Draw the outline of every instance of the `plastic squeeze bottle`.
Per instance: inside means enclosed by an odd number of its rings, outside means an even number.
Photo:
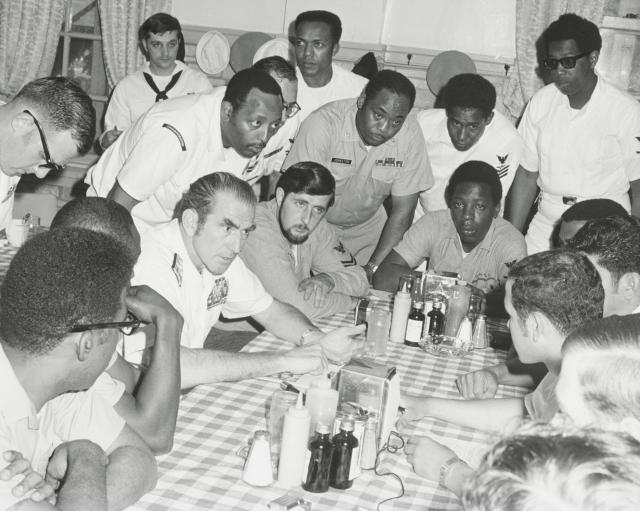
[[[278,482],[284,486],[292,488],[301,484],[309,431],[310,417],[309,411],[302,405],[302,394],[300,394],[295,407],[290,407],[285,416],[284,420],[280,458],[278,469]]]
[[[410,282],[404,281],[404,285],[399,288],[394,299],[392,317],[389,338],[392,342],[403,343],[405,339],[408,318],[411,307],[411,296],[409,290],[409,286]]]
[[[310,414],[310,436],[315,431],[317,424],[321,423],[327,425],[333,424],[336,413],[338,401],[338,391],[331,388],[331,380],[325,376],[318,378],[312,380],[306,395],[306,407]]]

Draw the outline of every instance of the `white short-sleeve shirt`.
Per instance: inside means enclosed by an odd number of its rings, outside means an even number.
[[[125,77],[116,84],[109,101],[105,115],[105,131],[117,127],[118,130],[123,131],[130,126],[155,103],[156,94],[145,80],[143,73],[149,74],[160,91],[164,90],[176,73],[181,72],[180,77],[176,83],[166,94],[169,99],[199,93],[209,93],[214,90],[206,75],[199,71],[191,68],[179,61],[175,61],[176,67],[171,75],[161,76],[152,73],[147,61],[141,69]]]
[[[558,196],[572,196],[582,200],[592,198],[607,198],[618,201],[625,196],[632,180],[640,179],[640,104],[632,97],[599,77],[589,102],[581,109],[575,110],[570,107],[568,99],[554,84],[547,85],[535,94],[529,103],[518,128],[524,140],[524,150],[521,164],[526,170],[539,172],[538,183],[542,192]]]
[[[0,453],[9,450],[19,451],[30,463],[35,471],[44,476],[49,458],[57,446],[65,442],[78,439],[87,439],[96,443],[106,452],[120,434],[126,422],[113,410],[113,403],[119,399],[113,387],[105,386],[100,391],[98,382],[86,391],[65,393],[44,404],[41,409],[37,411],[18,379],[1,346],[0,348],[0,383],[2,390],[0,394]],[[0,509],[6,509],[24,498],[15,498],[11,493],[12,488],[16,485],[15,481],[0,481]],[[0,459],[0,469],[4,468],[5,462]]]
[[[185,248],[178,221],[174,220],[167,224],[148,231],[141,236],[141,254],[135,267],[133,283],[137,285],[147,284],[167,299],[182,316],[184,320],[181,345],[191,348],[202,348],[211,328],[222,314],[227,318],[238,318],[250,316],[265,311],[273,302],[273,298],[267,293],[256,275],[247,268],[239,257],[236,257],[227,270],[221,275],[213,275],[205,269],[201,272],[195,267]]]
[[[219,171],[229,172],[248,181],[254,178],[253,168],[256,159],[250,160],[241,156],[231,147],[225,148],[222,141],[220,122],[220,109],[226,88],[219,88],[210,94],[196,94],[163,101],[154,106],[118,138],[104,153],[94,167],[89,169],[85,182],[90,185],[86,195],[106,197],[117,180],[124,191],[139,202],[131,212],[137,227],[142,232],[153,226],[170,221],[176,204],[190,184],[206,174]]]
[[[321,87],[313,88],[308,86],[304,80],[299,68],[295,68],[298,79],[298,92],[297,101],[301,108],[300,112],[297,115],[301,121],[318,108],[330,102],[345,99],[358,97],[361,93],[368,82],[367,79],[348,70],[336,64],[332,64],[332,78],[327,84]]]
[[[503,115],[495,110],[493,118],[478,141],[466,151],[458,151],[452,143],[447,128],[447,117],[445,109],[431,109],[421,111],[416,116],[423,133],[435,182],[434,186],[421,194],[421,203],[426,203],[427,211],[433,211],[448,208],[443,195],[449,179],[453,173],[462,163],[474,160],[486,162],[495,168],[500,178],[503,194],[503,201],[512,183],[522,155],[523,143],[521,137],[513,124]]]

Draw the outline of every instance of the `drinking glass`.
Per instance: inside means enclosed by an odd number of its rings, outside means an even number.
[[[273,395],[271,399],[268,415],[268,423],[269,429],[272,460],[276,468],[280,452],[284,417],[286,413],[291,406],[295,406],[299,394],[290,391],[278,390]]]
[[[385,355],[389,333],[391,314],[389,310],[381,307],[374,307],[370,312],[368,323],[366,336],[365,355],[372,358]]]

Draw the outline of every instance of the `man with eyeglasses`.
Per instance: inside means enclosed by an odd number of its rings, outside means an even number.
[[[550,249],[553,227],[564,211],[575,203],[591,198],[607,198],[618,202],[636,216],[640,216],[640,104],[631,96],[608,83],[595,73],[602,42],[597,25],[574,14],[564,14],[547,28],[541,37],[546,55],[541,62],[541,68],[553,82],[537,92],[528,104],[519,127],[525,146],[523,156],[507,201],[506,217],[522,232],[539,185],[541,194],[537,212],[530,223],[526,236],[528,254]]]
[[[70,159],[88,152],[95,136],[95,111],[90,98],[84,91],[70,80],[60,77],[50,77],[35,80],[25,85],[12,100],[5,104],[0,104],[0,229],[6,228],[12,216],[14,192],[20,177],[25,174],[33,174],[43,179],[51,170],[59,172]]]
[[[156,484],[156,462],[147,445],[114,410],[113,405],[122,392],[116,387],[100,387],[97,383],[113,354],[122,330],[127,331],[138,322],[127,319],[127,308],[146,321],[159,312],[157,307],[143,298],[143,288],[128,289],[134,262],[130,253],[111,236],[82,229],[61,229],[41,234],[26,242],[11,262],[0,291],[0,452],[12,451],[15,457],[17,452],[30,464],[33,471],[19,489],[14,488],[15,481],[0,480],[0,510],[19,504],[33,510],[37,507],[31,499],[40,500],[38,509],[121,509],[130,505]],[[57,491],[57,508],[42,500],[47,489],[35,481],[38,475]],[[25,491],[31,487],[39,490],[33,496]]]
[[[268,141],[279,129],[283,121],[283,102],[281,88],[271,76],[253,69],[245,69],[233,76],[226,87],[217,88],[212,94],[197,94],[170,99],[156,104],[141,117],[108,148],[94,167],[89,169],[85,182],[90,185],[86,195],[108,197],[123,205],[130,211],[141,234],[150,228],[170,221],[176,204],[189,185],[203,175],[218,171],[230,172],[248,182],[255,183],[260,176],[256,166]]]

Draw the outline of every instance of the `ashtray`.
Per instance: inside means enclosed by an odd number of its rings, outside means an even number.
[[[424,336],[419,344],[421,349],[435,356],[451,358],[461,358],[471,353],[474,348],[472,342],[462,342],[455,337],[443,335],[439,335],[435,336]]]

